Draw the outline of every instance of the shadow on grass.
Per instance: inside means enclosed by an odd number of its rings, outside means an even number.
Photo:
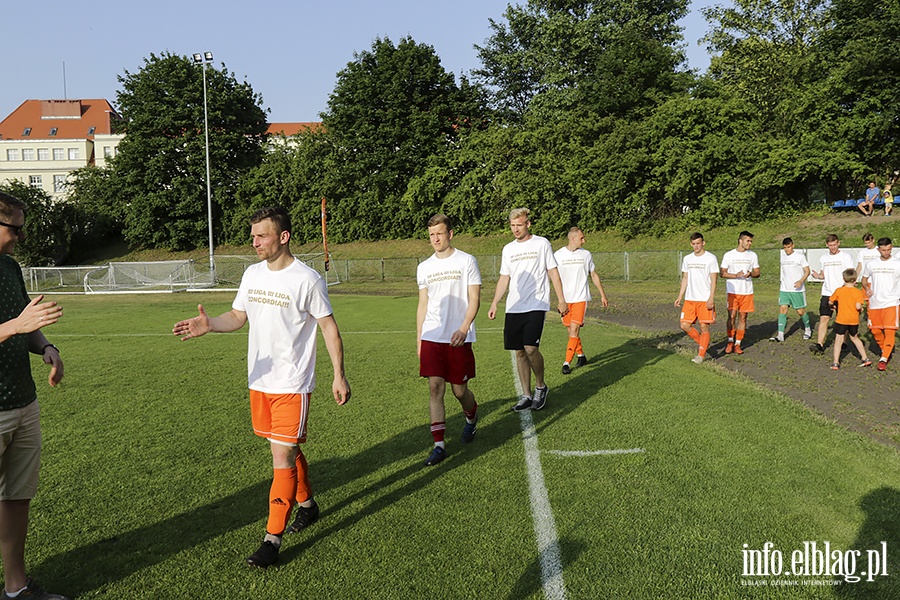
[[[509,410],[517,399],[513,393],[508,397],[479,402],[480,423],[499,410],[501,416],[490,423],[480,426],[475,442],[465,446],[459,445],[458,440],[448,436],[448,458],[437,467],[425,467],[423,463],[431,444],[423,445],[422,434],[428,426],[410,428],[351,457],[330,459],[311,464],[311,477],[319,489],[335,489],[397,464],[393,471],[330,506],[323,507],[322,520],[307,533],[300,534],[302,542],[285,544],[278,560],[285,565],[306,550],[330,536],[390,507],[407,496],[425,488],[448,472],[476,460],[488,460],[491,453],[522,436],[519,416]],[[588,365],[579,369],[561,385],[551,387],[547,406],[542,411],[533,413],[536,430],[542,430],[569,414],[590,398],[601,387],[608,386],[668,356],[666,351],[638,347],[630,341],[593,357]],[[534,557],[516,583],[516,589],[540,589],[540,573],[536,546],[521,549],[523,558]],[[462,417],[457,409],[455,417],[448,418],[448,432],[462,429]],[[329,516],[341,513],[364,501],[364,508],[350,512],[338,520],[330,521]],[[508,377],[510,391],[514,386],[513,365],[510,361],[509,372],[501,376]],[[455,401],[448,391],[447,406]],[[490,491],[485,491],[485,502],[490,502]],[[563,553],[569,559],[573,545]],[[386,534],[407,535],[406,530]],[[523,487],[527,486],[523,466]],[[520,595],[511,591],[513,598]]]
[[[900,513],[900,490],[888,487],[883,487],[867,493],[860,501],[860,508],[864,511],[866,518],[858,533],[854,544],[849,550],[857,550],[862,554],[857,558],[856,574],[860,576],[862,571],[877,570],[873,567],[880,566],[878,573],[887,573],[887,575],[873,577],[873,581],[868,581],[868,576],[863,576],[859,582],[849,583],[839,576],[834,579],[840,583],[834,587],[836,596],[842,598],[859,598],[875,600],[883,600],[889,598],[900,598],[900,553],[900,523],[897,518]],[[881,554],[882,542],[886,543],[887,565],[876,565],[874,559],[870,565],[867,556],[867,550]]]
[[[536,556],[530,565],[527,565],[525,571],[515,584],[507,596],[508,600],[518,600],[522,598],[537,596],[542,596],[543,585],[540,578],[536,581],[533,574],[542,571],[541,556]],[[559,547],[562,557],[563,564],[573,564],[584,550],[584,543],[566,538],[559,540]],[[549,587],[553,586],[555,582],[548,582]]]
[[[33,570],[35,577],[50,589],[65,590],[66,595],[78,595],[101,588],[155,564],[162,562],[181,552],[260,520],[262,499],[266,497],[271,483],[267,480],[254,484],[214,502],[144,527],[110,536],[96,542],[49,557]],[[109,523],[109,530],[116,531],[115,523]]]

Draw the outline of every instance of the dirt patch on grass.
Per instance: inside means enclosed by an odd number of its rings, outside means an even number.
[[[777,331],[777,309],[757,306],[757,312],[750,315],[748,329],[743,344],[745,351],[743,355],[725,354],[726,336],[726,316],[720,307],[717,323],[711,327],[712,339],[708,361],[702,365],[713,364],[737,373],[800,402],[854,431],[867,435],[883,443],[900,448],[900,363],[893,361],[885,372],[877,372],[875,363],[881,351],[861,325],[861,334],[874,365],[864,368],[856,366],[861,362],[854,348],[851,354],[845,344],[840,371],[832,371],[833,335],[829,329],[824,355],[811,352],[810,347],[815,340],[804,341],[802,325],[795,313],[789,315],[785,343],[772,342],[769,338]],[[683,353],[686,360],[696,353],[696,344],[678,328],[678,310],[672,305],[677,289],[665,300],[661,294],[649,297],[644,290],[631,294],[626,290],[616,289],[610,309],[589,309],[589,315],[600,320],[649,332],[646,343]],[[814,337],[818,315],[810,314]],[[810,307],[819,299],[813,292],[809,298]]]

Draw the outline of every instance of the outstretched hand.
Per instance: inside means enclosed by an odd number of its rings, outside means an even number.
[[[175,336],[179,336],[183,341],[204,335],[210,331],[210,319],[202,305],[198,303],[198,316],[193,318],[181,321],[175,324],[172,331]]]
[[[44,295],[40,295],[35,298],[23,309],[18,318],[17,333],[22,334],[30,333],[48,325],[56,323],[62,315],[62,307],[55,302],[42,302]]]

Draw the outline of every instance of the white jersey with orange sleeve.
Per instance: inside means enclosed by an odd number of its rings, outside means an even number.
[[[417,267],[417,281],[419,289],[427,289],[428,300],[425,318],[422,327],[421,340],[449,344],[453,333],[458,330],[464,319],[469,305],[468,290],[471,285],[481,285],[482,281],[476,259],[471,255],[455,248],[449,257],[441,258],[433,255]],[[470,326],[465,341],[468,343],[476,341],[474,321]]]
[[[595,271],[595,267],[591,253],[583,248],[579,248],[572,252],[565,246],[557,250],[554,254],[563,288],[563,293],[567,303],[587,302],[592,299],[589,283],[591,273]]]
[[[724,254],[720,267],[730,274],[734,274],[742,272],[747,273],[747,276],[739,279],[726,279],[726,292],[729,294],[748,295],[753,294],[753,282],[749,274],[752,271],[759,268],[758,258],[755,252],[750,250],[740,251],[733,249]]]
[[[311,393],[315,386],[315,368],[317,319],[331,315],[332,311],[325,281],[316,271],[295,258],[294,262],[284,269],[272,272],[265,261],[246,268],[232,307],[247,314],[249,324],[248,357],[248,383],[250,389],[272,394],[297,393]]]
[[[687,285],[684,300],[691,301],[708,302],[711,290],[710,275],[719,273],[719,267],[717,259],[712,253],[705,251],[698,256],[692,252],[684,257],[682,263],[682,273],[687,273]]]

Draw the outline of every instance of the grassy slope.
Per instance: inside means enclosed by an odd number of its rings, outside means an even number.
[[[823,247],[825,234],[833,232],[842,237],[847,247],[860,247],[860,237],[870,230],[877,238],[883,236],[900,239],[900,217],[885,218],[880,216],[867,219],[857,212],[834,212],[827,209],[819,209],[801,214],[765,222],[703,230],[710,249],[727,249],[733,247],[741,230],[747,229],[755,234],[754,243],[756,248],[780,248],[783,237],[791,236],[799,247]],[[608,252],[662,250],[678,250],[688,248],[688,230],[661,236],[641,236],[627,241],[617,232],[598,232],[587,234],[587,247],[594,252]],[[422,238],[409,240],[391,240],[330,245],[329,249],[333,257],[339,259],[392,258],[430,255],[424,229]],[[112,260],[144,261],[188,258],[203,260],[208,254],[206,248],[184,253],[150,250],[128,252],[125,247],[117,246],[97,258],[97,263]],[[476,237],[463,234],[456,237],[456,246],[476,255],[497,255],[511,237],[506,233]],[[251,254],[250,244],[246,246],[222,246],[216,248],[216,254]],[[319,240],[303,244],[294,244],[295,253],[320,252],[322,248]],[[563,235],[542,231],[538,222],[533,229],[535,233],[550,237],[555,248],[563,245]]]

